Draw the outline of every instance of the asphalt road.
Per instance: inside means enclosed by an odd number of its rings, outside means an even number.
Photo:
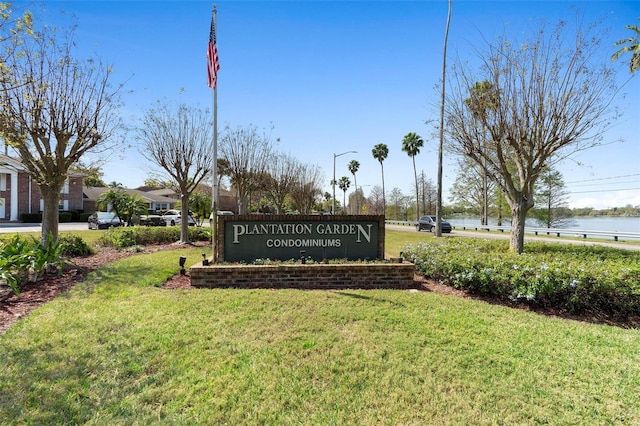
[[[636,251],[640,250],[640,244],[630,244],[623,241],[615,242],[598,241],[579,239],[570,239],[553,237],[529,235],[525,234],[525,242],[536,241],[540,241],[579,245],[590,246],[597,245]],[[459,230],[453,229],[452,235],[467,237],[491,239],[510,239],[509,233],[493,232],[481,231]],[[417,232],[413,226],[393,225],[386,224],[386,229],[389,229],[408,232]]]
[[[40,224],[7,223],[2,223],[0,226],[0,233],[18,233],[41,232],[41,228]],[[82,223],[61,223],[59,226],[59,231],[70,231],[87,230],[89,225],[85,222]]]

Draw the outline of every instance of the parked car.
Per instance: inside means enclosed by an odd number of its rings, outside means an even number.
[[[88,221],[88,229],[106,229],[111,227],[115,227],[122,226],[122,222],[115,213],[109,212],[95,212],[89,216]]]
[[[416,225],[416,230],[418,231],[427,230],[431,232],[434,232],[436,225],[436,216],[421,216]],[[450,223],[442,219],[441,224],[441,233],[449,233],[452,231],[452,227]]]
[[[162,216],[166,224],[172,226],[181,224],[182,218],[181,211],[177,210],[169,210],[162,215]],[[190,213],[188,219],[188,226],[195,226],[196,222]]]
[[[155,210],[148,210],[147,215],[142,215],[138,218],[136,218],[139,225],[144,226],[167,226],[163,216],[159,215]]]

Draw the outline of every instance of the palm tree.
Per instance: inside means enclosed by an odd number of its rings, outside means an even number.
[[[104,211],[113,211],[121,220],[123,217],[123,212],[119,210],[125,193],[122,188],[112,188],[102,193],[96,200],[96,207]]]
[[[385,193],[384,176],[383,161],[387,158],[389,150],[386,144],[380,143],[376,144],[372,150],[372,156],[380,162],[382,174],[382,186],[383,208],[383,214],[386,214],[386,204]]]
[[[351,183],[348,177],[344,176],[338,180],[338,185],[341,190],[343,190],[343,213],[346,213],[346,192],[349,188]]]
[[[411,132],[404,136],[402,143],[402,151],[408,154],[412,159],[413,163],[415,183],[416,193],[416,220],[419,220],[420,216],[419,205],[419,191],[417,174],[415,162],[415,156],[420,152],[420,148],[425,144],[423,140],[417,133]]]
[[[352,160],[348,165],[348,169],[352,174],[354,178],[354,185],[356,193],[356,214],[359,214],[359,210],[357,192],[358,188],[357,186],[356,173],[359,169],[360,163],[356,160]]]
[[[618,59],[623,54],[628,53],[632,54],[629,64],[629,68],[632,75],[636,70],[640,69],[640,27],[636,25],[627,25],[624,27],[636,33],[635,36],[620,40],[614,43],[615,46],[628,45],[623,47],[612,55],[611,60],[613,61]]]

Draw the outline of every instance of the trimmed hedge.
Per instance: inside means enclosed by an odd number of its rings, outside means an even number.
[[[565,309],[575,312],[602,311],[610,314],[625,316],[640,315],[640,252],[635,252],[598,246],[588,246],[561,244],[527,243],[523,254],[509,253],[508,242],[455,238],[443,238],[403,248],[403,257],[416,264],[416,272],[454,287],[468,290],[474,293],[508,298],[515,301],[522,301],[533,306],[550,307]]]
[[[80,221],[81,214],[74,212],[59,212],[59,223],[67,223],[75,221]],[[42,223],[42,213],[26,213],[21,215],[20,219],[22,223]],[[87,221],[89,213],[84,220]]]
[[[162,244],[172,243],[180,241],[181,235],[180,227],[175,226],[157,227],[135,226],[122,227],[110,228],[99,238],[98,243],[104,246],[109,246],[117,248],[124,248],[139,245]],[[189,227],[189,241],[211,241],[211,233],[210,228],[194,227]]]

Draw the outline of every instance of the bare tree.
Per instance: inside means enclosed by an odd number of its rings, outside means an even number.
[[[418,179],[418,190],[419,198],[421,202],[422,206],[422,210],[424,215],[432,214],[436,209],[437,191],[437,187],[431,179],[426,179],[424,171],[422,171]]]
[[[378,185],[374,185],[371,189],[370,193],[368,198],[371,204],[372,208],[372,214],[379,215],[384,214],[384,197],[382,187]]]
[[[248,211],[249,199],[252,188],[258,186],[258,181],[263,175],[273,151],[270,135],[266,133],[259,134],[257,127],[249,124],[246,128],[240,127],[233,129],[227,126],[222,133],[220,141],[220,156],[226,160],[228,164],[227,172],[232,185],[236,188],[238,199],[238,212],[245,215]]]
[[[12,70],[12,78],[0,80],[0,135],[18,154],[23,164],[27,167],[33,180],[40,188],[44,202],[41,239],[44,245],[50,233],[57,241],[59,220],[58,216],[59,194],[64,185],[71,165],[77,162],[88,152],[98,152],[109,148],[116,129],[120,128],[120,120],[115,114],[119,105],[118,88],[111,89],[109,83],[112,68],[92,59],[82,61],[72,56],[73,44],[72,31],[61,33],[45,28],[34,39],[30,39],[20,46],[21,54],[8,56],[6,66]]]
[[[589,31],[578,29],[575,34],[567,35],[566,22],[561,22],[550,31],[543,25],[537,30],[532,38],[524,41],[510,40],[504,37],[486,47],[486,51],[477,51],[481,65],[481,79],[473,73],[465,62],[459,62],[452,72],[453,82],[447,101],[447,124],[452,148],[470,158],[487,172],[504,193],[511,209],[512,222],[510,249],[519,253],[523,251],[525,218],[528,211],[533,207],[535,183],[543,168],[571,154],[597,145],[614,114],[611,103],[616,91],[613,74],[602,52],[600,39]],[[487,81],[486,90],[473,90],[477,81]]]
[[[389,198],[389,204],[387,205],[391,218],[397,220],[407,220],[407,210],[411,201],[411,197],[404,195],[400,189],[396,187],[394,187],[391,192]]]
[[[160,103],[155,107],[146,111],[137,132],[139,139],[142,143],[142,155],[167,172],[179,190],[181,205],[181,238],[181,242],[189,242],[188,228],[189,206],[189,197],[198,185],[210,171],[213,161],[211,148],[212,128],[209,112],[181,104],[176,107],[166,103]]]
[[[22,47],[26,41],[34,36],[33,23],[33,16],[31,12],[25,11],[21,14],[14,9],[14,5],[9,2],[0,2],[0,79],[10,87],[16,84],[20,84],[21,77],[18,75],[14,75],[14,70],[10,65],[15,58],[10,58],[17,54],[24,54]]]
[[[267,172],[269,176],[268,182],[265,186],[265,190],[268,199],[272,202],[276,209],[277,214],[283,214],[286,197],[292,192],[295,187],[297,180],[297,176],[300,166],[299,162],[293,157],[287,154],[275,154],[267,166]]]
[[[296,207],[301,214],[307,214],[311,213],[313,207],[319,200],[322,195],[321,187],[324,177],[319,166],[308,164],[300,164],[297,174],[298,178],[293,190],[290,195]]]
[[[488,207],[492,200],[492,195],[496,187],[494,182],[487,179],[485,170],[479,166],[472,160],[467,157],[461,157],[458,162],[458,174],[451,188],[451,195],[449,200],[458,204],[463,207],[472,209],[481,215],[481,225],[488,225]]]

